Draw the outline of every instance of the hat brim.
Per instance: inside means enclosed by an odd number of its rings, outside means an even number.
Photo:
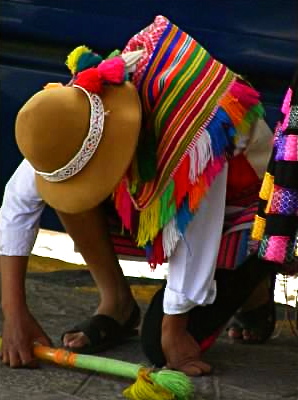
[[[141,106],[137,90],[131,83],[127,82],[119,86],[114,86],[110,85],[105,88],[101,96],[105,111],[109,111],[105,119],[102,138],[95,153],[83,169],[78,173],[72,177],[66,180],[58,182],[49,182],[39,175],[36,174],[36,182],[38,191],[46,203],[55,209],[67,213],[79,213],[95,207],[110,195],[120,181],[131,162],[137,145],[141,124]]]

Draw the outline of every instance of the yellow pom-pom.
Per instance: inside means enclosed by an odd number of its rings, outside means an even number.
[[[66,64],[72,74],[75,74],[76,72],[77,64],[78,60],[82,54],[93,51],[86,46],[82,45],[83,46],[79,46],[72,51],[68,56],[65,64]]]

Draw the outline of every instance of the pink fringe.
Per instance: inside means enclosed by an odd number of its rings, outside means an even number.
[[[209,188],[215,178],[221,171],[223,167],[226,160],[227,159],[223,156],[221,156],[209,162],[204,172],[204,176],[206,177],[206,181],[208,185]]]
[[[233,96],[233,97],[237,98],[241,105],[247,110],[253,106],[259,103],[259,99],[260,95],[256,90],[250,87],[246,84],[242,84],[242,83],[236,81],[230,88],[230,92]]]

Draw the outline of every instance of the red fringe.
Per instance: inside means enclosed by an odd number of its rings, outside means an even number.
[[[176,171],[173,177],[175,185],[174,192],[174,196],[176,203],[176,209],[178,209],[181,205],[184,198],[188,192],[190,187],[189,176],[190,162],[189,155],[186,155],[186,156]]]
[[[132,221],[133,205],[131,199],[127,190],[127,187],[125,181],[122,181],[118,186],[117,190],[115,191],[114,198],[115,206],[118,213],[121,218],[124,227],[129,230],[131,231],[132,227]]]
[[[154,269],[155,269],[158,264],[162,265],[166,258],[164,253],[162,241],[162,231],[160,231],[154,241],[152,246],[153,246],[152,250],[151,259],[148,260],[149,263],[151,268]]]

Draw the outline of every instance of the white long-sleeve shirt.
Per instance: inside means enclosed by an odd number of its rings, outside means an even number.
[[[26,256],[31,254],[39,228],[40,218],[45,206],[44,202],[38,194],[35,183],[35,173],[33,168],[27,160],[23,160],[7,184],[5,189],[2,206],[0,212],[0,254],[10,256]]]

